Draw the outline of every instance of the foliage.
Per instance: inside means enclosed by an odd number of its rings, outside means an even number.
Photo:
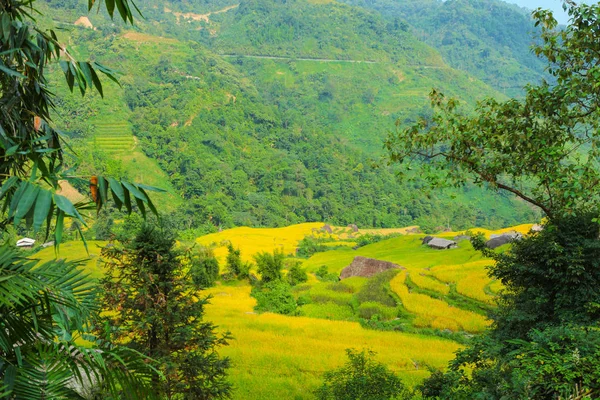
[[[336,282],[339,281],[339,276],[333,273],[329,273],[328,268],[325,264],[319,267],[319,268],[315,273],[315,275],[319,280],[324,281]]]
[[[239,248],[238,249],[234,248],[230,242],[227,247],[226,269],[227,273],[237,277],[243,269],[243,264],[241,258],[241,252]]]
[[[358,351],[351,349],[346,349],[348,360],[344,367],[324,373],[324,384],[315,392],[317,399],[322,400],[332,399],[336,400],[355,399],[373,400],[396,399],[412,399],[412,393],[407,389],[399,378],[385,366],[373,360],[375,353],[369,350]]]
[[[433,0],[409,0],[401,2],[390,0],[345,0],[345,2],[378,11],[392,25],[408,23],[421,40],[437,49],[448,64],[455,68],[467,71],[473,76],[511,97],[522,96],[524,85],[537,82],[544,76],[544,64],[530,52],[531,34],[538,34],[539,30],[535,28],[530,14],[516,6],[497,0],[482,0],[474,1],[460,0],[448,2]]]
[[[282,3],[278,1],[249,1],[225,13],[211,15],[209,26],[218,33],[212,38],[204,22],[193,21],[177,24],[175,16],[163,10],[165,4],[150,0],[140,5],[149,22],[135,28],[146,33],[101,34],[122,27],[113,27],[100,15],[90,16],[99,31],[76,29],[69,36],[82,53],[94,54],[103,63],[129,71],[123,78],[125,94],[105,102],[95,101],[83,108],[92,114],[89,138],[77,140],[77,150],[89,155],[89,164],[108,165],[109,160],[132,164],[123,154],[92,155],[90,151],[105,125],[128,119],[131,141],[134,131],[138,142],[134,150],[156,164],[146,175],[164,176],[175,193],[184,199],[174,216],[187,229],[215,230],[235,226],[273,227],[308,221],[324,221],[337,224],[381,227],[416,225],[431,219],[433,228],[449,221],[455,229],[476,226],[500,227],[532,219],[532,210],[508,197],[494,196],[474,188],[423,195],[424,182],[398,184],[393,167],[378,165],[371,159],[379,156],[384,132],[395,119],[411,121],[428,112],[423,97],[431,86],[443,88],[473,104],[475,99],[498,94],[484,84],[444,65],[439,55],[408,32],[392,26],[389,34],[386,22],[374,13],[332,2],[319,5],[304,1]],[[266,43],[242,47],[246,54],[262,54],[259,49],[295,54],[290,61],[219,56],[240,50],[240,43],[264,36]],[[354,51],[359,61],[371,54],[382,61],[378,64],[293,60],[297,53],[313,57],[333,50],[342,59]],[[197,13],[198,3],[169,2],[168,8]],[[357,32],[352,42],[340,39],[338,32]],[[122,173],[134,180],[140,174],[138,167]],[[104,109],[118,110],[120,114],[101,119]],[[178,55],[167,62],[161,56],[165,50]],[[81,112],[73,119],[88,122],[87,112]],[[271,30],[286,32],[273,42]],[[410,61],[400,64],[385,60],[397,58]],[[163,200],[161,205],[174,207],[174,202]],[[283,40],[297,34],[302,40]],[[312,39],[316,31],[323,36],[317,41]],[[365,94],[375,99],[365,104]],[[364,135],[365,130],[381,134]],[[281,15],[291,16],[282,22]],[[341,24],[333,30],[332,23]],[[397,39],[403,39],[399,49]]]
[[[265,283],[282,280],[282,270],[284,263],[284,259],[285,257],[282,251],[276,249],[271,253],[261,252],[254,256],[256,263],[258,272],[261,276],[261,281]]]
[[[26,259],[15,249],[5,245],[0,248],[0,271],[2,275],[0,282],[0,353],[2,357],[0,364],[0,397],[31,399],[37,399],[42,395],[57,399],[70,398],[78,394],[71,383],[75,383],[82,389],[88,387],[91,382],[101,382],[109,395],[131,398],[150,396],[147,384],[153,373],[151,366],[134,350],[113,346],[108,343],[96,343],[94,348],[84,347],[76,342],[89,330],[89,316],[95,309],[94,297],[96,292],[87,275],[78,270],[79,263],[52,260],[37,266],[37,260]]]
[[[368,302],[376,302],[383,305],[391,307],[396,307],[396,300],[390,295],[390,287],[389,289],[390,281],[400,272],[397,270],[389,270],[377,274],[371,277],[363,287],[359,291],[356,295],[357,300],[361,303]]]
[[[102,96],[103,89],[98,73],[102,73],[111,79],[116,80],[111,70],[95,62],[76,61],[58,39],[54,30],[45,31],[30,23],[32,19],[29,7],[34,1],[25,3],[12,0],[3,0],[0,4],[3,34],[0,38],[0,112],[2,116],[0,124],[2,161],[0,165],[0,196],[5,214],[1,224],[3,228],[10,223],[17,225],[23,220],[37,232],[46,224],[46,236],[50,234],[52,220],[54,219],[54,239],[57,246],[61,243],[65,216],[71,217],[86,225],[79,212],[83,205],[74,206],[65,196],[58,194],[60,180],[77,181],[72,170],[66,169],[60,134],[51,124],[51,112],[55,107],[45,73],[50,63],[59,62],[70,90],[77,88],[83,96],[87,91],[97,90]],[[123,205],[130,214],[135,204],[145,214],[146,207],[157,213],[146,191],[155,189],[151,187],[92,175],[89,182],[92,192],[92,199],[99,210],[112,197],[119,210]],[[116,4],[119,8],[118,12],[124,20],[132,21],[129,0],[116,0],[109,11],[112,16]],[[89,2],[90,9],[95,3]]]
[[[287,315],[297,315],[297,304],[291,290],[291,286],[286,282],[279,280],[273,280],[257,286],[252,289],[252,295],[256,300],[255,310],[259,312],[272,312]]]
[[[418,160],[427,160],[422,169],[432,184],[450,183],[458,186],[472,179],[477,184],[509,192],[538,207],[549,217],[595,209],[599,199],[594,195],[598,180],[598,96],[596,83],[598,52],[598,31],[589,28],[596,25],[600,6],[570,7],[571,23],[565,30],[555,31],[556,22],[547,11],[535,12],[536,24],[541,25],[543,42],[535,47],[534,52],[548,61],[548,70],[556,80],[556,84],[543,83],[537,86],[528,86],[525,99],[501,102],[494,99],[486,99],[475,109],[475,115],[460,113],[457,102],[434,90],[431,95],[432,104],[438,111],[429,122],[424,120],[413,126],[390,135],[386,144],[392,161],[406,164]]]
[[[311,257],[314,253],[321,252],[331,250],[331,248],[327,246],[321,240],[311,235],[305,237],[298,242],[298,246],[296,252],[296,256],[303,258],[307,258]]]
[[[302,267],[300,262],[293,262],[289,268],[286,277],[286,279],[291,286],[295,286],[308,280],[308,277],[306,272]]]
[[[204,308],[209,302],[209,297],[197,297],[197,291],[185,272],[186,264],[193,263],[185,254],[175,249],[173,234],[145,224],[135,238],[125,243],[123,249],[115,245],[105,247],[101,253],[106,262],[106,274],[102,282],[104,311],[100,316],[96,332],[108,340],[118,342],[126,341],[128,347],[136,349],[157,361],[164,380],[154,375],[152,385],[155,392],[165,397],[182,396],[186,398],[230,398],[231,386],[226,380],[226,373],[229,366],[229,359],[218,356],[217,349],[227,344],[230,337],[226,334],[221,336],[215,332],[216,328],[212,323],[203,321]]]
[[[597,29],[600,6],[577,5],[569,2],[570,26],[555,32],[556,22],[548,12],[538,10],[534,15],[542,30],[543,43],[534,50],[548,60],[550,73],[556,78],[556,85],[528,86],[525,100],[501,103],[487,101],[474,118],[457,115],[451,100],[444,102],[434,95],[446,114],[434,119],[437,126],[445,125],[456,138],[444,143],[422,138],[442,133],[435,128],[425,135],[418,126],[405,132],[408,140],[417,139],[400,151],[414,152],[433,159],[430,165],[438,169],[445,169],[453,182],[461,182],[465,173],[497,187],[514,193],[543,210],[550,217],[543,230],[514,243],[508,251],[497,253],[486,248],[482,237],[474,239],[474,246],[497,262],[490,269],[490,276],[499,280],[506,289],[499,294],[498,309],[494,311],[492,329],[459,353],[446,374],[437,374],[423,386],[429,397],[457,399],[478,397],[503,398],[509,392],[517,398],[539,399],[595,396],[598,386],[598,307],[600,294],[597,275],[600,228],[596,221],[598,213],[595,187],[598,183],[597,146],[598,94],[594,76],[598,73],[595,64],[598,56]],[[500,165],[509,153],[520,161],[511,165]]]
[[[114,224],[114,220],[110,214],[106,210],[102,210],[98,215],[96,221],[93,226],[95,240],[107,240],[111,239]]]
[[[201,248],[191,254],[190,274],[194,283],[199,288],[204,289],[214,285],[219,275],[219,265],[218,261],[210,249]]]
[[[124,207],[130,214],[135,206],[144,214],[147,206],[156,215],[156,210],[146,192],[155,188],[93,175],[87,181],[76,177],[67,165],[60,132],[52,125],[51,114],[55,109],[54,95],[48,87],[47,70],[54,61],[60,63],[69,89],[77,88],[82,95],[94,90],[103,95],[99,72],[114,80],[113,71],[96,62],[77,61],[59,41],[55,30],[44,30],[33,18],[35,1],[1,0],[0,5],[0,141],[0,200],[3,218],[0,228],[4,233],[9,223],[19,226],[21,220],[36,233],[45,226],[45,239],[53,232],[56,250],[63,239],[65,216],[74,219],[72,225],[84,239],[81,227],[87,225],[79,211],[88,208],[102,209],[112,197],[118,208]],[[3,264],[0,278],[2,297],[0,307],[2,339],[0,362],[1,396],[12,398],[71,398],[77,396],[73,382],[84,388],[93,382],[104,386],[106,392],[116,397],[120,395],[133,398],[151,396],[146,390],[151,368],[144,357],[134,351],[93,340],[90,348],[84,348],[74,342],[74,332],[86,332],[93,303],[91,281],[77,270],[75,264],[56,261],[45,263],[33,271],[36,261],[22,259],[5,246],[1,249]],[[59,192],[62,179],[74,183],[82,181],[90,187],[95,208],[85,204],[74,204]],[[104,3],[111,19],[116,8],[122,20],[132,22],[131,1],[116,0]],[[88,11],[95,3],[89,1]]]
[[[398,233],[392,233],[390,234],[385,235],[375,234],[367,234],[361,235],[356,239],[357,245],[356,247],[362,247],[370,244],[375,243],[392,238],[396,237],[401,235]]]

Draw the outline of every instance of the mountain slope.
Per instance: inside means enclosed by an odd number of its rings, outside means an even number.
[[[366,227],[421,225],[431,228],[449,224],[457,228],[479,225],[498,226],[511,224],[532,218],[531,210],[509,197],[493,195],[480,189],[469,188],[433,194],[422,190],[423,183],[398,184],[392,167],[372,164],[382,153],[382,140],[397,119],[408,123],[428,114],[426,93],[434,86],[464,99],[467,105],[484,96],[502,96],[476,79],[445,65],[436,51],[399,28],[398,32],[384,32],[379,48],[376,32],[386,26],[377,14],[337,3],[315,4],[299,0],[287,4],[307,24],[294,29],[294,20],[279,26],[279,34],[298,33],[297,39],[280,39],[270,34],[270,22],[254,33],[270,39],[251,44],[250,38],[239,38],[248,48],[235,43],[235,33],[245,31],[262,18],[283,18],[265,5],[282,8],[281,2],[248,0],[223,12],[211,14],[208,22],[183,16],[191,11],[174,3],[145,3],[145,18],[133,32],[110,22],[102,14],[89,16],[95,29],[73,28],[67,39],[78,54],[92,58],[122,71],[123,89],[108,86],[106,100],[92,98],[80,103],[76,98],[65,96],[60,111],[71,116],[68,120],[85,149],[102,133],[102,123],[130,125],[137,150],[161,168],[131,160],[124,166],[126,151],[116,155],[99,149],[86,157],[88,170],[101,167],[114,175],[147,176],[168,181],[173,193],[184,202],[164,201],[178,211],[169,219],[181,229],[200,226],[227,227],[236,225],[280,226],[307,221],[325,221],[343,225],[354,223]],[[322,46],[312,53],[313,28],[324,31],[329,25],[332,34],[321,33]],[[208,38],[201,43],[184,40],[208,32]],[[214,50],[225,53],[245,50],[244,56],[217,55]],[[75,11],[59,16],[65,21],[78,16]],[[353,29],[349,42],[337,40]],[[280,58],[272,59],[247,57],[259,54]],[[332,9],[341,14],[327,20]],[[396,50],[394,40],[405,43]]]
[[[419,38],[437,49],[451,66],[468,72],[509,96],[517,96],[522,94],[522,88],[525,84],[539,81],[543,78],[550,79],[544,72],[544,64],[531,52],[530,48],[534,41],[536,30],[529,14],[519,7],[497,0],[344,0],[344,2],[374,10],[379,13],[391,23],[402,21],[410,25],[412,30]]]

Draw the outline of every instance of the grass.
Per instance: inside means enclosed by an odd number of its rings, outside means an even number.
[[[425,368],[416,369],[415,364],[428,364],[442,369],[461,346],[455,342],[419,335],[363,329],[358,323],[301,317],[290,317],[268,313],[259,315],[252,312],[255,301],[250,296],[250,286],[228,287],[219,286],[206,291],[214,296],[206,310],[206,318],[218,325],[220,330],[232,332],[235,338],[228,347],[222,348],[221,354],[231,357],[233,367],[230,371],[230,380],[236,386],[235,398],[246,399],[314,399],[312,392],[321,382],[321,375],[326,371],[338,367],[345,362],[345,348],[369,348],[377,352],[377,359],[399,374],[405,382],[412,386],[418,383],[429,374]]]
[[[100,279],[103,275],[103,269],[98,263],[101,247],[105,246],[108,242],[102,241],[87,241],[89,255],[82,241],[71,241],[60,245],[58,254],[56,254],[53,246],[51,246],[41,250],[32,256],[32,258],[41,260],[39,262],[46,262],[55,259],[65,258],[70,261],[82,261],[82,269],[93,278]]]
[[[464,331],[472,333],[479,333],[485,330],[489,323],[484,317],[478,314],[451,306],[447,303],[443,301],[423,294],[415,293],[411,293],[405,283],[406,273],[402,272],[392,279],[390,283],[391,288],[399,297],[405,309],[416,316],[413,323],[416,327],[428,327],[438,329],[448,329],[452,331]]]
[[[323,226],[323,223],[316,222],[294,225],[282,228],[257,228],[241,227],[225,230],[224,231],[199,237],[196,241],[199,244],[206,246],[215,246],[215,254],[223,264],[227,251],[226,247],[229,242],[235,247],[240,249],[243,261],[252,261],[255,254],[262,252],[272,252],[275,250],[281,250],[287,255],[294,254],[300,240],[318,230]]]
[[[427,289],[446,295],[450,294],[450,286],[446,283],[441,282],[424,273],[415,272],[409,275],[413,283],[420,288]]]
[[[443,282],[452,283],[456,284],[456,291],[461,294],[466,296],[492,305],[495,299],[485,291],[486,286],[490,284],[491,280],[487,274],[487,267],[492,263],[487,259],[468,263],[455,265],[443,265],[437,266],[431,269],[431,275]],[[414,277],[411,274],[411,279]]]

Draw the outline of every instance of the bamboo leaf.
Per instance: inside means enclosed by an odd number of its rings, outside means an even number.
[[[36,203],[35,208],[33,222],[33,228],[36,233],[41,227],[43,223],[47,218],[51,208],[52,200],[52,193],[47,190],[40,190]]]
[[[14,224],[17,225],[24,216],[28,213],[32,206],[35,202],[37,197],[40,190],[38,186],[27,183],[27,187],[19,201],[15,212],[14,219]]]
[[[123,187],[118,181],[113,178],[108,178],[108,183],[109,181],[110,188],[113,194],[113,197],[115,194],[117,198],[123,203],[125,202],[125,197]]]
[[[58,209],[62,211],[67,215],[77,218],[80,221],[87,226],[87,225],[75,207],[66,197],[57,194],[53,194],[54,201]]]

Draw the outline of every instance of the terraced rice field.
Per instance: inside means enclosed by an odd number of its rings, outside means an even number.
[[[130,126],[125,122],[108,122],[106,123],[98,123],[96,126],[96,134],[94,138],[94,144],[100,149],[107,153],[114,154],[124,153],[130,151],[135,147],[135,143]]]
[[[441,330],[446,329],[453,331],[464,331],[472,333],[479,333],[485,330],[489,323],[486,318],[476,313],[451,306],[443,300],[439,300],[423,294],[415,293],[411,293],[405,283],[406,277],[406,273],[402,272],[392,279],[390,283],[391,288],[399,297],[404,307],[408,311],[416,316],[413,323],[417,327],[427,327]]]
[[[398,373],[407,384],[413,386],[429,375],[425,364],[443,368],[461,346],[455,342],[427,336],[394,332],[386,332],[364,329],[357,322],[337,321],[304,317],[291,317],[268,313],[254,315],[253,308],[255,301],[249,294],[251,289],[247,286],[233,287],[219,286],[206,291],[213,296],[211,303],[206,309],[206,318],[216,323],[221,330],[231,332],[235,338],[228,347],[222,348],[221,353],[230,357],[233,365],[229,375],[236,388],[235,399],[314,399],[313,391],[320,384],[322,375],[325,371],[341,366],[345,361],[345,348],[369,348],[377,352],[376,358]]]
[[[344,364],[346,348],[368,348],[377,352],[377,359],[398,373],[407,384],[414,386],[429,374],[424,364],[443,368],[461,346],[458,342],[439,337],[449,337],[457,340],[465,334],[476,334],[484,331],[489,324],[484,311],[494,306],[494,295],[503,286],[487,277],[487,269],[491,262],[473,249],[469,241],[460,241],[459,248],[448,250],[433,250],[421,244],[422,234],[407,234],[354,249],[349,247],[317,253],[308,259],[299,259],[309,274],[309,282],[293,287],[294,296],[304,304],[298,308],[301,316],[286,316],[268,313],[258,314],[254,312],[255,301],[250,295],[251,287],[246,283],[239,282],[228,285],[219,285],[203,292],[212,296],[211,303],[206,310],[206,319],[219,326],[219,330],[231,332],[234,338],[228,346],[221,349],[221,353],[231,358],[233,366],[229,377],[236,387],[235,398],[244,399],[314,399],[313,390],[319,385],[323,372]],[[333,227],[333,235],[320,232],[323,223],[307,223],[281,228],[237,228],[197,238],[197,243],[214,247],[223,265],[227,242],[240,248],[244,259],[249,260],[258,252],[279,249],[288,255],[293,254],[300,240],[307,235],[328,235],[341,242],[354,243],[339,236],[351,234],[346,227]],[[405,270],[387,272],[370,278],[356,277],[337,282],[319,281],[314,273],[324,264],[331,273],[337,274],[358,255],[389,261],[405,266]],[[102,276],[102,267],[98,262],[99,246],[105,242],[89,242],[91,258],[82,267],[94,277]],[[88,256],[81,241],[62,244],[59,257],[82,259]],[[372,321],[390,324],[405,331],[366,329]],[[46,248],[35,255],[38,259],[47,260],[55,256],[53,248]],[[504,230],[529,231],[529,225]],[[463,232],[438,235],[450,237]],[[499,232],[480,230],[487,235]]]

